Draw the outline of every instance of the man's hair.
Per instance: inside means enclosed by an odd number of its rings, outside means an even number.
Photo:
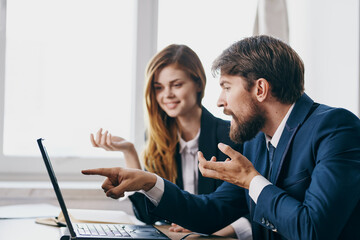
[[[250,91],[257,79],[262,78],[266,79],[269,83],[271,87],[271,94],[283,103],[293,103],[304,93],[304,65],[301,59],[295,51],[287,44],[279,40],[269,36],[261,35],[262,36],[249,37],[234,43],[228,48],[213,62],[212,69],[213,74],[217,75],[220,70],[221,75],[241,76],[247,81],[247,90]]]

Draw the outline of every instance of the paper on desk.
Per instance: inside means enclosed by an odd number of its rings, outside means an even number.
[[[117,211],[111,210],[100,210],[80,209],[68,209],[68,211],[71,217],[72,221],[76,222],[80,222],[107,223],[124,223],[133,224],[133,222],[128,214],[123,211],[115,210]],[[59,216],[58,220],[61,220],[61,216]]]
[[[50,204],[23,204],[21,205],[14,205],[0,206],[0,219],[22,218],[27,218],[46,217],[56,216],[60,213],[60,208]]]

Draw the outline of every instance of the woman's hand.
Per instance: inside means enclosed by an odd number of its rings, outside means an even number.
[[[134,146],[131,142],[128,141],[121,137],[116,136],[112,136],[108,131],[103,132],[102,134],[103,129],[101,127],[96,134],[96,138],[95,139],[94,134],[91,134],[90,137],[91,142],[94,147],[102,148],[108,151],[120,151],[125,152],[133,150]]]
[[[141,165],[139,160],[138,155],[134,146],[134,144],[128,141],[123,138],[117,136],[113,136],[107,131],[103,132],[102,134],[103,129],[101,127],[96,134],[96,138],[95,139],[94,134],[90,134],[90,140],[93,146],[98,148],[102,148],[106,150],[107,151],[119,151],[123,152],[126,164],[126,167],[131,168],[141,169]]]
[[[169,231],[174,232],[182,232],[187,233],[191,232],[191,231],[180,226],[174,223],[173,224],[172,222],[171,227],[169,227]]]

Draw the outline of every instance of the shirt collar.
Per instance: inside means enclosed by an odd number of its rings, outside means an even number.
[[[186,150],[188,152],[192,153],[196,153],[198,151],[199,145],[198,141],[201,129],[200,128],[196,136],[191,140],[186,142],[183,138],[182,140],[180,133],[178,133],[179,139],[179,153],[181,154]]]
[[[295,104],[296,103],[292,104],[287,113],[278,127],[275,132],[272,138],[265,134],[267,148],[269,149],[268,144],[269,146],[269,142],[276,148],[277,146],[284,129],[287,121],[293,108]]]

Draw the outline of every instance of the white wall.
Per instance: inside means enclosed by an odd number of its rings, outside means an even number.
[[[318,102],[337,107],[343,107],[351,111],[358,116],[360,111],[359,98],[360,87],[359,84],[359,1],[357,0],[293,0],[287,0],[290,28],[290,44],[299,54],[305,64],[305,90],[308,95]]]

